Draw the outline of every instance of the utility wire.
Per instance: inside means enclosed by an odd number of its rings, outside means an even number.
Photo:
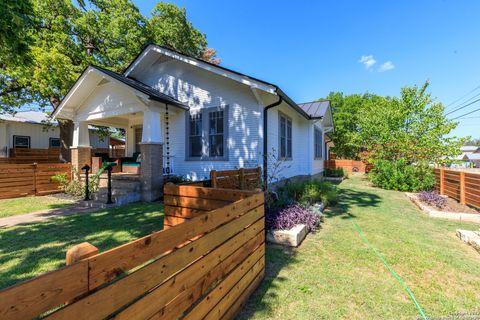
[[[480,111],[480,108],[476,109],[472,111],[459,116],[455,118],[449,119],[451,120],[455,120],[471,114],[476,112]]]
[[[447,108],[454,104],[458,102],[467,96],[480,88],[480,85],[476,87],[464,95],[447,105],[446,108]]]
[[[452,111],[449,112],[452,113],[458,110],[459,110],[465,106],[465,104],[466,104],[475,98],[480,96],[480,93],[479,93],[475,95],[465,101],[464,101],[461,103],[455,106],[456,109]]]
[[[450,114],[454,113],[467,107],[479,101],[480,101],[480,97],[479,99],[477,99],[467,104],[462,106],[447,113],[444,115],[446,116]]]

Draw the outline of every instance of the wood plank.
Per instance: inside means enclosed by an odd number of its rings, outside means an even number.
[[[178,217],[173,216],[165,215],[164,220],[168,225],[173,226],[183,223],[190,220],[191,219]]]
[[[66,301],[70,300],[83,294],[88,291],[88,264],[85,260],[68,267],[48,273],[35,278],[0,291],[0,318],[13,320],[20,319],[31,319],[62,304]]]
[[[185,186],[176,186],[173,184],[167,184],[164,188],[164,194],[169,195],[191,197],[196,197],[201,198],[228,201],[232,202],[237,201],[241,199],[246,198],[256,193],[252,191],[236,190],[237,189],[229,190],[220,190],[212,188],[199,187]]]
[[[164,320],[175,319],[182,315],[191,305],[210,289],[212,285],[213,285],[222,279],[241,263],[251,255],[255,255],[258,249],[262,250],[260,253],[261,257],[265,255],[264,238],[265,240],[265,232],[263,231],[239,248],[230,256],[208,272],[205,276],[196,282],[193,286],[188,288],[178,295],[149,320]]]
[[[198,198],[188,197],[181,197],[168,195],[164,195],[164,204],[170,206],[174,206],[190,208],[194,209],[207,210],[214,210],[218,208],[222,207],[230,203],[230,202],[219,200],[214,200]]]
[[[148,319],[157,313],[169,302],[175,297],[187,288],[193,286],[202,277],[218,264],[225,260],[234,252],[260,231],[263,230],[263,218],[262,218],[245,231],[240,233],[235,237],[225,242],[225,238],[221,239],[219,247],[201,259],[196,261],[186,269],[176,275],[139,300],[132,304],[115,316],[117,320],[123,319],[128,320],[135,317],[139,319]]]
[[[248,300],[251,295],[261,283],[263,280],[265,275],[265,271],[263,269],[256,277],[248,287],[235,301],[232,305],[223,316],[223,319],[227,320],[234,319],[237,313],[245,306],[248,301]]]
[[[186,320],[203,319],[229,292],[241,279],[251,273],[253,277],[265,268],[265,261],[263,253],[264,251],[264,245],[262,245],[257,254],[255,253],[234,270],[206,296],[191,309],[187,315],[182,319]]]
[[[193,218],[207,213],[210,211],[204,210],[193,209],[166,205],[164,208],[164,212],[165,216],[172,216],[184,218]]]
[[[149,260],[167,252],[184,242],[234,219],[236,215],[241,215],[251,210],[260,206],[263,208],[263,193],[259,193],[250,197],[231,204],[201,216],[193,218],[187,223],[181,224],[169,229],[160,231],[115,248],[111,249],[91,258],[90,263],[90,285],[92,289],[114,278],[118,275]]]
[[[254,224],[256,233],[262,230],[264,225],[263,216],[263,211],[255,209],[218,228],[199,239],[162,257],[140,269],[129,274],[115,282],[64,308],[50,315],[47,319],[103,319],[140,296],[157,286],[186,266],[223,243],[227,239],[242,231],[247,225]],[[123,316],[127,314],[128,310],[136,309],[135,318],[143,318],[138,314],[147,312],[148,304],[138,311],[134,303],[122,312]],[[201,270],[206,268],[205,261],[201,258]],[[215,262],[218,258],[218,254],[210,255]],[[145,302],[151,293],[140,300]],[[225,244],[222,248],[229,248]],[[178,283],[183,284],[183,280]],[[185,223],[178,226],[189,224]],[[198,269],[196,274],[200,273]]]
[[[264,270],[264,261],[262,258],[261,264],[257,265],[246,273],[244,277],[242,277],[220,301],[204,318],[206,320],[212,320],[225,319],[224,315],[230,308],[235,302],[242,293],[247,290],[251,283],[255,283],[256,278],[263,274]]]

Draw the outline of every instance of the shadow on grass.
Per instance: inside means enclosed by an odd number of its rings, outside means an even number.
[[[41,273],[55,269],[64,265],[66,251],[71,247],[80,243],[87,241],[103,251],[163,228],[163,205],[159,203],[137,203],[116,208],[108,209],[93,213],[72,215],[56,219],[50,219],[37,223],[20,225],[0,230],[0,289],[35,276]]]
[[[257,312],[268,315],[272,313],[274,307],[270,303],[271,299],[265,299],[268,298],[276,298],[277,296],[276,289],[279,287],[278,284],[287,280],[287,279],[278,275],[283,268],[289,265],[295,264],[299,262],[296,258],[296,249],[285,247],[279,245],[267,244],[266,249],[266,258],[265,277],[260,285],[250,297],[246,305],[237,316],[236,319],[249,319]]]
[[[356,218],[349,210],[353,207],[359,207],[363,208],[368,207],[377,207],[381,201],[381,197],[374,193],[365,191],[361,191],[344,188],[345,189],[339,189],[338,198],[338,203],[334,206],[325,210],[324,214],[326,218],[336,217],[337,216],[342,216],[343,219],[347,219],[349,217]]]

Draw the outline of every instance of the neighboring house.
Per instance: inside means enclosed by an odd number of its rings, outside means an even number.
[[[318,175],[323,172],[323,161],[328,153],[325,136],[334,130],[329,100],[325,101],[297,104],[275,85],[156,45],[148,45],[122,74],[94,66],[88,66],[53,114],[54,118],[64,118],[73,120],[75,125],[74,144],[76,165],[81,165],[91,143],[84,134],[89,123],[126,129],[126,155],[131,156],[142,153],[142,168],[151,171],[142,173],[146,176],[154,172],[167,171],[196,180],[208,177],[211,170],[232,169],[242,167],[267,166],[271,169],[273,164],[264,161],[264,153],[278,157],[283,169],[274,179]]]
[[[59,129],[54,121],[51,126],[45,125],[48,118],[45,113],[36,111],[26,111],[24,112],[18,112],[14,115],[6,114],[0,114],[0,157],[8,157],[11,149],[16,148],[41,149],[56,148],[60,147]],[[102,139],[96,134],[94,129],[91,129],[89,133],[91,144],[93,148],[109,148],[109,143],[108,139]]]
[[[480,168],[480,147],[478,146],[462,146],[461,148],[462,154],[455,159],[463,161],[463,167],[469,167]]]

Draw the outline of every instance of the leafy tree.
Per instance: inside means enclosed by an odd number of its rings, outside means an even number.
[[[477,139],[473,139],[469,138],[465,140],[463,144],[465,146],[479,146],[480,148],[480,138]]]
[[[361,95],[355,94],[346,96],[338,92],[331,92],[327,98],[331,100],[335,127],[333,135],[335,146],[333,150],[339,157],[351,159],[366,158],[371,161],[376,160],[392,160],[405,159],[408,164],[421,161],[423,162],[440,161],[446,157],[453,157],[459,154],[459,148],[463,140],[447,136],[458,124],[444,117],[444,108],[442,104],[436,101],[426,91],[429,84],[427,82],[420,87],[416,86],[402,88],[400,97],[383,97],[369,93]]]
[[[432,98],[430,94],[426,92],[429,83],[427,82],[420,87],[416,86],[402,88],[400,98],[388,97],[375,99],[363,106],[359,113],[358,123],[359,129],[359,135],[369,160],[394,160],[405,159],[408,164],[419,163],[438,162],[447,157],[454,157],[460,153],[459,148],[464,140],[453,137],[447,136],[459,123],[447,119],[444,114],[444,106]]]
[[[339,158],[352,159],[359,159],[359,155],[363,147],[360,135],[359,121],[360,111],[368,103],[380,99],[380,97],[369,93],[363,94],[359,94],[345,95],[340,92],[330,92],[326,99],[331,101],[335,129],[333,133],[333,139],[335,146],[332,150]]]
[[[131,0],[91,0],[87,1],[57,0],[21,0],[17,3],[9,0],[7,7],[8,14],[0,16],[0,42],[6,46],[0,49],[0,112],[12,112],[25,105],[34,106],[42,110],[55,108],[88,64],[95,64],[116,71],[121,71],[128,65],[147,43],[152,42],[201,58],[207,47],[205,35],[201,33],[187,20],[186,11],[172,4],[158,3],[153,10],[151,19],[145,18]],[[72,141],[73,124],[69,121],[60,121],[60,135],[62,142],[62,157],[67,161],[70,156],[69,147]],[[17,59],[4,59],[21,54],[29,57],[29,63],[19,63]],[[19,23],[9,26],[12,18]],[[26,19],[21,20],[15,19],[15,15]],[[209,57],[214,60],[214,54]]]

